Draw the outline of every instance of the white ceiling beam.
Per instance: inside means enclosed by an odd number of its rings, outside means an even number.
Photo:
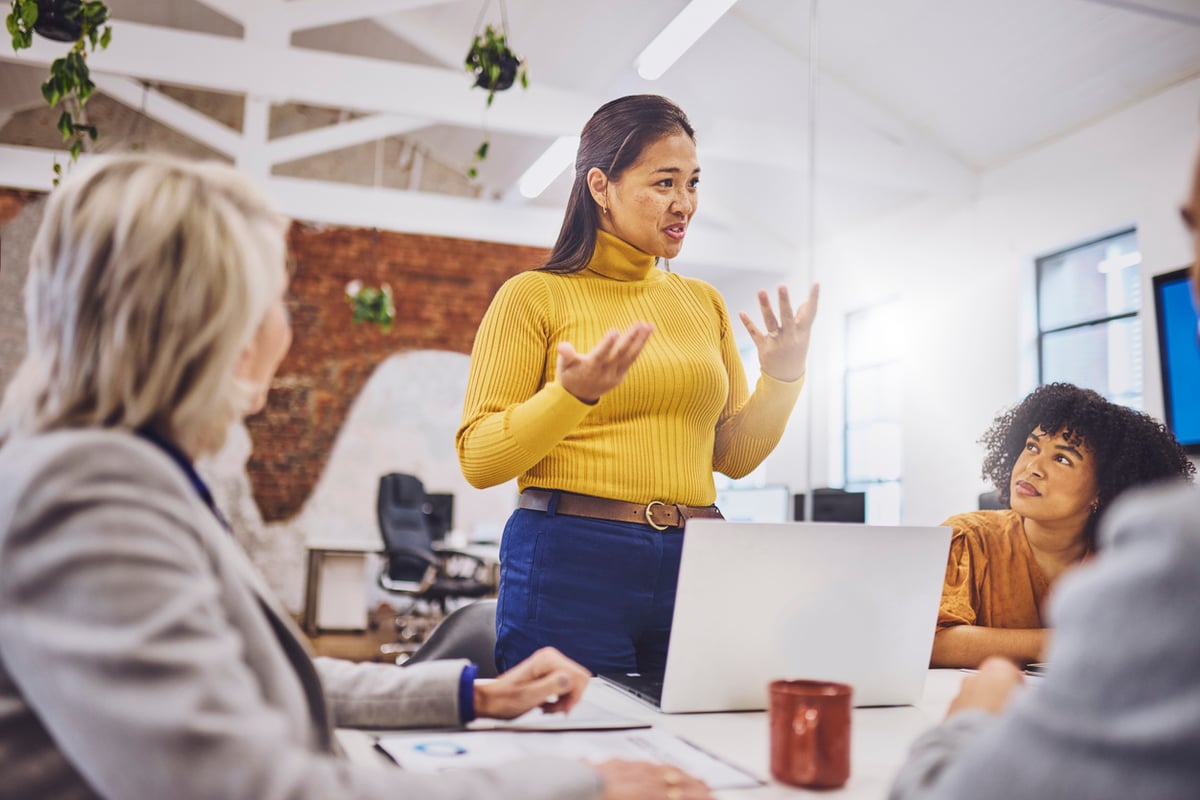
[[[119,30],[120,45],[89,55],[89,65],[94,69],[157,82],[173,83],[207,90],[260,96],[276,103],[299,102],[322,106],[408,115],[471,128],[482,127],[486,99],[482,90],[471,91],[469,76],[460,71],[290,47],[280,48],[237,39],[115,20],[114,29]],[[487,112],[487,124],[493,130],[552,137],[579,131],[601,99],[545,86],[533,86],[526,90],[508,93]],[[15,53],[0,48],[0,60],[47,65],[61,54],[57,44],[36,37],[32,48]]]
[[[278,210],[294,218],[357,227],[371,227],[409,233],[544,247],[552,247],[562,222],[562,209],[533,206],[505,205],[493,201],[278,176],[272,176],[265,184]],[[728,269],[750,268],[781,271],[788,268],[795,257],[786,247],[758,237],[739,237],[717,227],[697,223],[690,226],[687,254],[673,263]]]
[[[284,5],[284,11],[278,18],[279,22],[290,31],[322,27],[363,19],[374,18],[418,8],[444,4],[451,0],[357,0],[350,2],[343,0],[292,0]]]
[[[70,163],[70,157],[66,151],[56,151],[48,149],[0,145],[0,185],[16,189],[49,192],[53,187],[53,166],[57,158],[60,163]],[[85,153],[79,157],[81,161],[94,157]]]
[[[119,21],[120,45],[88,56],[93,70],[124,74],[145,80],[185,85],[208,90],[241,94],[275,103],[294,102],[427,119],[434,123],[478,129],[484,121],[484,93],[470,90],[468,77],[462,70],[438,68],[296,48]],[[506,94],[486,113],[490,130],[549,138],[576,134],[602,101],[599,97],[539,85]],[[717,119],[707,122],[700,138],[700,156],[803,171],[805,162],[797,131],[750,122]],[[975,179],[973,172],[931,146],[919,148],[920,136],[894,141],[890,129],[901,124],[893,117],[881,120],[875,146],[894,150],[912,146],[913,159],[887,176],[868,169],[860,156],[837,158],[834,146],[822,149],[822,168],[831,165],[866,183],[897,184],[912,188],[929,188],[932,174],[946,173],[959,183]],[[36,37],[32,48],[16,53],[0,49],[0,60],[47,65],[60,54],[56,44]],[[865,108],[863,115],[878,117],[883,113],[846,94]]]
[[[503,205],[493,201],[278,176],[258,179],[278,211],[299,220],[357,227],[376,227],[399,232],[544,247],[552,246],[563,218],[561,209],[531,206]],[[687,253],[672,264],[725,269],[787,270],[795,259],[787,248],[759,236],[736,236],[724,230],[698,222],[690,227]],[[0,186],[48,192],[52,187],[54,158],[66,159],[64,151],[0,145]],[[106,157],[83,155],[81,160]]]
[[[271,165],[266,152],[269,134],[272,99],[270,95],[255,91],[247,91],[244,100],[242,131],[243,145],[236,162],[239,169],[259,179],[265,179],[270,173]],[[284,15],[282,0],[274,0],[274,6],[265,5],[265,0],[257,5],[258,15],[248,20],[244,28],[245,45],[257,48],[268,58],[277,58],[280,53],[288,52],[290,45],[290,34],[278,24],[277,19]]]
[[[171,128],[179,133],[231,158],[236,159],[242,147],[241,133],[182,103],[156,90],[126,78],[92,72],[92,77],[98,88],[103,94]]]
[[[355,145],[404,134],[426,127],[431,124],[429,120],[390,114],[378,114],[271,140],[266,146],[267,160],[272,164],[284,163]]]

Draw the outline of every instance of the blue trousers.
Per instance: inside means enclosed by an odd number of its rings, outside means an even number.
[[[683,536],[681,529],[656,530],[648,525],[600,520],[517,509],[506,524],[501,546],[501,570],[498,600],[496,662],[500,670],[509,669],[541,647],[551,645],[594,672],[663,671],[674,605]]]

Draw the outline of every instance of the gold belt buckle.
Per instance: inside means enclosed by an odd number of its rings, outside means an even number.
[[[667,506],[664,502],[656,500],[652,500],[645,507],[644,513],[647,523],[656,530],[661,531],[668,529],[671,525],[659,525],[653,520],[652,513],[652,508],[657,505],[660,506]]]

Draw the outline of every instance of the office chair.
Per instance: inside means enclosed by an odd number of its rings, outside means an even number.
[[[415,602],[423,601],[438,618],[445,615],[448,600],[456,598],[473,599],[484,597],[495,590],[491,566],[486,560],[476,555],[448,548],[435,543],[423,484],[416,476],[390,472],[380,478],[377,500],[377,516],[385,552],[385,559],[378,577],[378,585],[387,592],[409,598]],[[397,630],[404,627],[398,617]]]
[[[443,619],[411,656],[397,663],[408,664],[434,660],[466,658],[477,665],[479,678],[495,678],[498,674],[494,656],[496,637],[496,599],[482,599],[460,607]]]

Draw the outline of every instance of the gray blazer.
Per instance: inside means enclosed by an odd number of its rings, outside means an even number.
[[[310,658],[300,633],[227,531],[217,522],[176,464],[162,451],[132,434],[82,429],[13,439],[0,449],[0,798],[290,799],[297,798],[596,798],[600,791],[594,770],[573,761],[540,758],[490,770],[418,775],[385,766],[352,765],[338,754],[331,727],[458,726],[457,692],[463,662],[436,662],[405,668]]]
[[[1200,796],[1200,638],[1196,631],[1200,613],[1200,492],[1189,485],[1132,492],[1111,508],[1101,526],[1102,551],[1094,563],[1063,576],[1049,610],[1054,628],[1045,677],[1017,694],[1002,717],[975,710],[958,714],[919,738],[891,790],[891,800],[1016,800],[1020,798],[1070,798],[1082,800],[1181,800]]]

